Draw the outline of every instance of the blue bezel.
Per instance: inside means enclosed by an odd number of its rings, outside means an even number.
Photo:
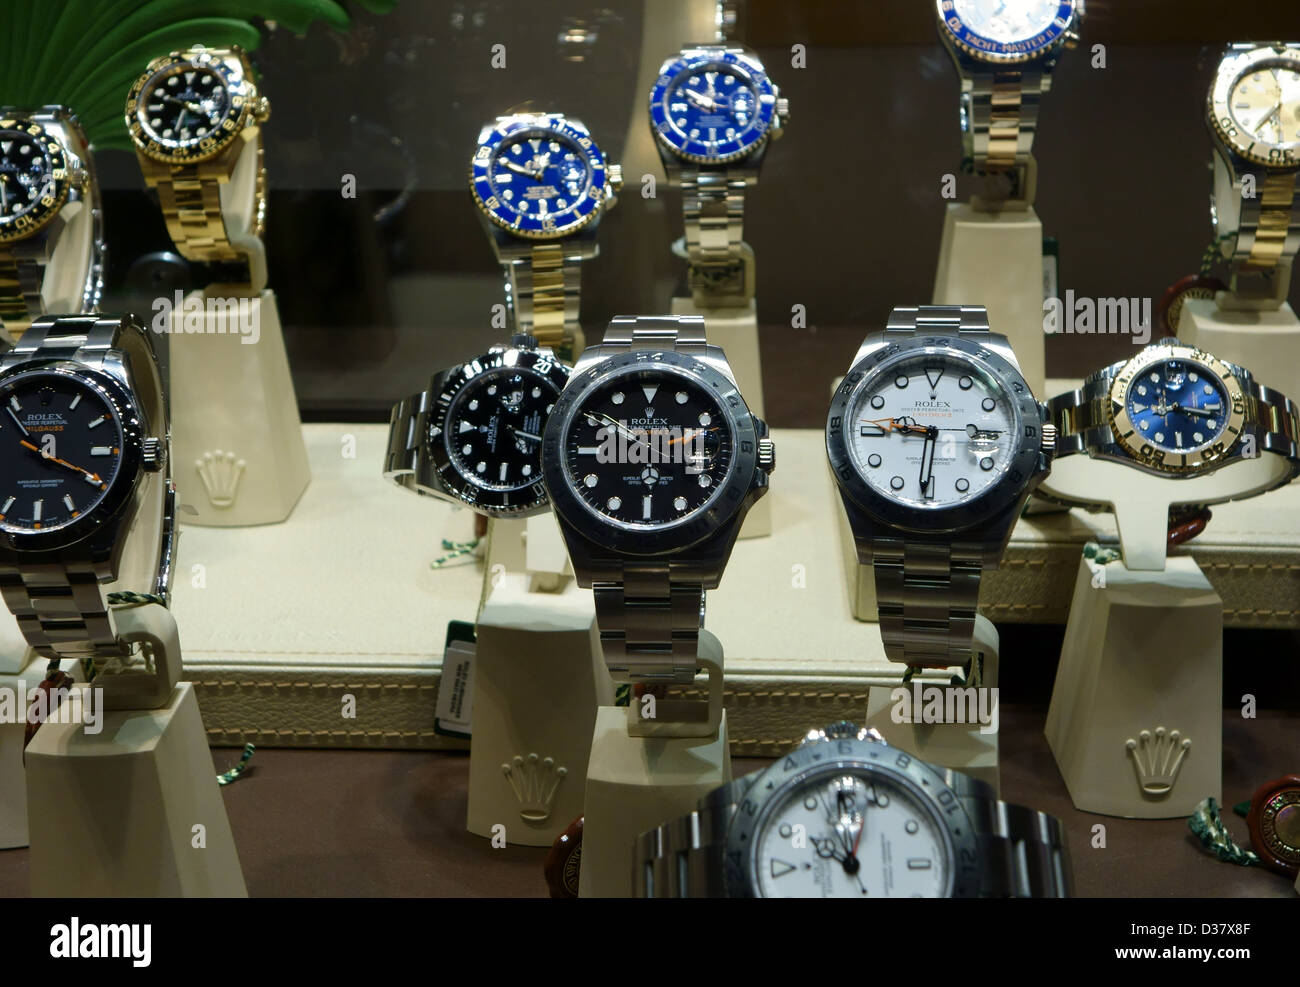
[[[652,128],[660,140],[675,153],[688,160],[713,164],[737,160],[753,152],[767,137],[775,116],[776,90],[759,61],[752,56],[734,51],[704,49],[699,52],[669,60],[662,67],[650,95],[650,115]],[[684,73],[694,73],[711,64],[721,64],[737,70],[753,84],[758,95],[753,122],[746,132],[746,139],[736,138],[718,143],[713,147],[707,142],[687,137],[677,132],[668,119],[666,97],[674,82]]]
[[[1009,43],[1000,42],[984,36],[971,29],[956,13],[953,0],[936,0],[937,10],[941,24],[950,32],[958,45],[976,57],[996,61],[1023,61],[1028,60],[1055,46],[1064,36],[1075,16],[1075,0],[1059,0],[1057,12],[1047,29],[1032,37]]]
[[[477,204],[494,224],[517,236],[534,239],[557,239],[573,234],[590,223],[598,216],[608,192],[608,169],[605,157],[588,131],[560,114],[530,115],[507,118],[483,129],[471,161],[470,184]],[[588,191],[565,215],[569,217],[569,222],[556,223],[554,214],[546,217],[526,215],[509,210],[495,196],[488,177],[489,167],[500,147],[523,131],[549,132],[565,137],[578,145],[586,155],[592,178]]]

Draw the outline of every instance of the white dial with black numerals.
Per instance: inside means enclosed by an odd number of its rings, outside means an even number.
[[[1057,18],[1061,7],[1059,0],[953,0],[953,9],[969,29],[982,37],[1005,44],[1033,38],[1049,28]]]
[[[563,453],[567,482],[590,509],[607,520],[633,528],[653,528],[676,524],[704,509],[714,500],[733,466],[733,439],[727,419],[712,390],[688,375],[661,368],[634,368],[600,384],[590,392],[574,412]]]
[[[946,830],[925,798],[889,775],[858,769],[842,768],[808,777],[778,794],[779,802],[763,824],[753,850],[753,876],[761,897],[945,897],[952,892],[951,848]]]
[[[1016,447],[1017,414],[1010,395],[997,379],[974,363],[941,353],[910,355],[879,365],[859,387],[845,423],[850,453],[857,470],[870,486],[891,500],[922,508],[946,508],[973,501],[998,481],[1008,468]]]

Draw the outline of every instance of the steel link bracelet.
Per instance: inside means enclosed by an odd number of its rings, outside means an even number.
[[[682,195],[685,243],[689,267],[689,280],[692,291],[712,295],[752,295],[752,260],[743,241],[743,220],[746,188],[754,182],[754,169],[741,166],[711,170],[684,163],[679,178]]]

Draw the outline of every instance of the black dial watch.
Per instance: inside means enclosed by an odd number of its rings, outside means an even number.
[[[433,375],[429,388],[398,403],[393,409],[384,475],[408,489],[472,507],[480,513],[495,517],[523,517],[546,510],[548,501],[541,470],[541,442],[546,423],[571,370],[531,336],[519,334],[506,346],[495,346],[481,356]]]

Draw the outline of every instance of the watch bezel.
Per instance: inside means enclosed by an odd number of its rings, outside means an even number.
[[[562,114],[518,114],[500,119],[484,126],[479,135],[469,169],[469,184],[476,206],[493,225],[521,238],[548,241],[568,237],[582,230],[598,218],[611,195],[610,166],[604,154],[585,125]],[[488,203],[496,200],[489,177],[489,166],[495,158],[498,149],[511,138],[526,130],[550,131],[559,134],[576,143],[587,156],[591,177],[587,194],[571,210],[572,219],[563,225],[548,226],[542,217],[514,213],[514,220],[508,220]]]
[[[1112,378],[1106,397],[1107,421],[1117,445],[1138,464],[1158,472],[1189,476],[1211,472],[1237,447],[1244,426],[1246,401],[1244,388],[1233,368],[1197,347],[1175,341],[1161,341],[1149,345],[1121,367]],[[1153,365],[1171,360],[1196,363],[1217,377],[1231,407],[1227,421],[1215,439],[1185,453],[1160,449],[1150,443],[1134,443],[1128,440],[1139,433],[1127,410],[1128,392],[1135,379]]]
[[[1287,170],[1300,168],[1300,141],[1279,145],[1266,145],[1246,135],[1233,116],[1228,102],[1237,83],[1243,76],[1260,68],[1263,62],[1288,62],[1291,70],[1300,72],[1300,48],[1261,45],[1248,51],[1225,53],[1216,70],[1207,98],[1206,106],[1209,125],[1221,144],[1248,162],[1268,168]],[[1260,153],[1255,148],[1268,147],[1267,153]]]
[[[901,340],[890,340],[863,358],[846,375],[833,395],[826,426],[826,446],[831,468],[842,490],[856,505],[881,524],[919,533],[956,532],[983,522],[1015,503],[1040,473],[1043,420],[1041,408],[1018,368],[979,341],[958,335],[931,335],[918,333]],[[891,499],[870,485],[859,471],[848,443],[852,432],[843,426],[860,392],[877,371],[918,354],[939,354],[969,362],[1002,382],[1015,415],[1016,446],[999,478],[969,500],[946,507],[916,507]]]
[[[98,394],[116,415],[122,437],[122,450],[113,482],[97,504],[77,518],[60,527],[39,531],[14,532],[0,523],[0,547],[17,552],[37,552],[59,549],[83,540],[105,523],[116,517],[133,496],[141,474],[143,442],[147,427],[138,404],[127,386],[111,375],[90,368],[73,360],[23,362],[0,373],[0,394],[4,394],[18,382],[28,378],[53,375],[76,380]]]
[[[448,494],[477,511],[491,517],[516,518],[538,513],[549,506],[539,454],[538,476],[531,484],[508,490],[491,489],[477,484],[458,467],[448,445],[447,419],[459,396],[470,384],[482,381],[485,376],[523,371],[544,380],[555,388],[558,402],[572,370],[553,356],[538,351],[509,347],[483,354],[460,365],[447,374],[424,434],[421,439],[431,464]],[[515,504],[510,503],[511,497],[528,497]]]
[[[543,474],[555,513],[592,541],[611,552],[637,556],[655,556],[684,550],[715,534],[737,514],[751,488],[757,465],[758,434],[753,418],[735,383],[722,373],[695,357],[667,350],[636,349],[607,358],[571,378],[549,420],[543,438]],[[595,510],[571,488],[563,457],[577,412],[592,392],[620,376],[649,370],[678,374],[697,386],[710,389],[730,428],[732,462],[725,477],[705,504],[676,521],[652,526],[621,524]]]
[[[681,52],[664,61],[650,93],[650,114],[651,128],[658,142],[676,156],[694,163],[717,165],[742,159],[751,155],[769,139],[777,119],[776,109],[779,92],[759,58],[748,52],[724,49],[700,49]],[[754,136],[745,143],[738,138],[720,142],[712,149],[707,142],[678,135],[668,118],[665,99],[674,82],[685,72],[694,72],[710,64],[721,64],[735,69],[748,78],[758,94],[752,131]]]
[[[138,151],[152,160],[171,165],[200,163],[217,157],[249,126],[256,104],[256,90],[241,54],[219,54],[214,51],[193,49],[181,52],[176,52],[154,59],[133,84],[128,94],[125,115],[126,126]],[[230,112],[221,124],[222,134],[218,137],[207,136],[183,146],[154,136],[141,123],[138,112],[141,98],[153,81],[186,64],[215,71],[225,83]]]
[[[11,130],[21,132],[42,144],[50,162],[49,174],[54,183],[54,193],[50,202],[40,199],[25,213],[0,222],[0,243],[18,242],[33,236],[53,221],[69,198],[72,183],[68,166],[69,151],[56,135],[28,117],[16,114],[0,118],[0,130]]]
[[[762,770],[736,807],[727,831],[723,859],[725,887],[728,897],[758,897],[757,854],[764,828],[777,807],[784,803],[788,789],[824,774],[851,773],[887,775],[892,782],[930,800],[935,814],[944,826],[950,852],[951,888],[948,897],[978,897],[981,887],[979,843],[975,825],[961,799],[935,767],[899,749],[876,741],[845,738],[805,744]]]
[[[1033,37],[1014,42],[999,42],[978,33],[968,26],[955,11],[954,0],[935,0],[940,29],[946,33],[956,47],[977,60],[999,65],[1023,63],[1035,60],[1063,44],[1077,16],[1078,0],[1057,0],[1058,10],[1049,27]]]

